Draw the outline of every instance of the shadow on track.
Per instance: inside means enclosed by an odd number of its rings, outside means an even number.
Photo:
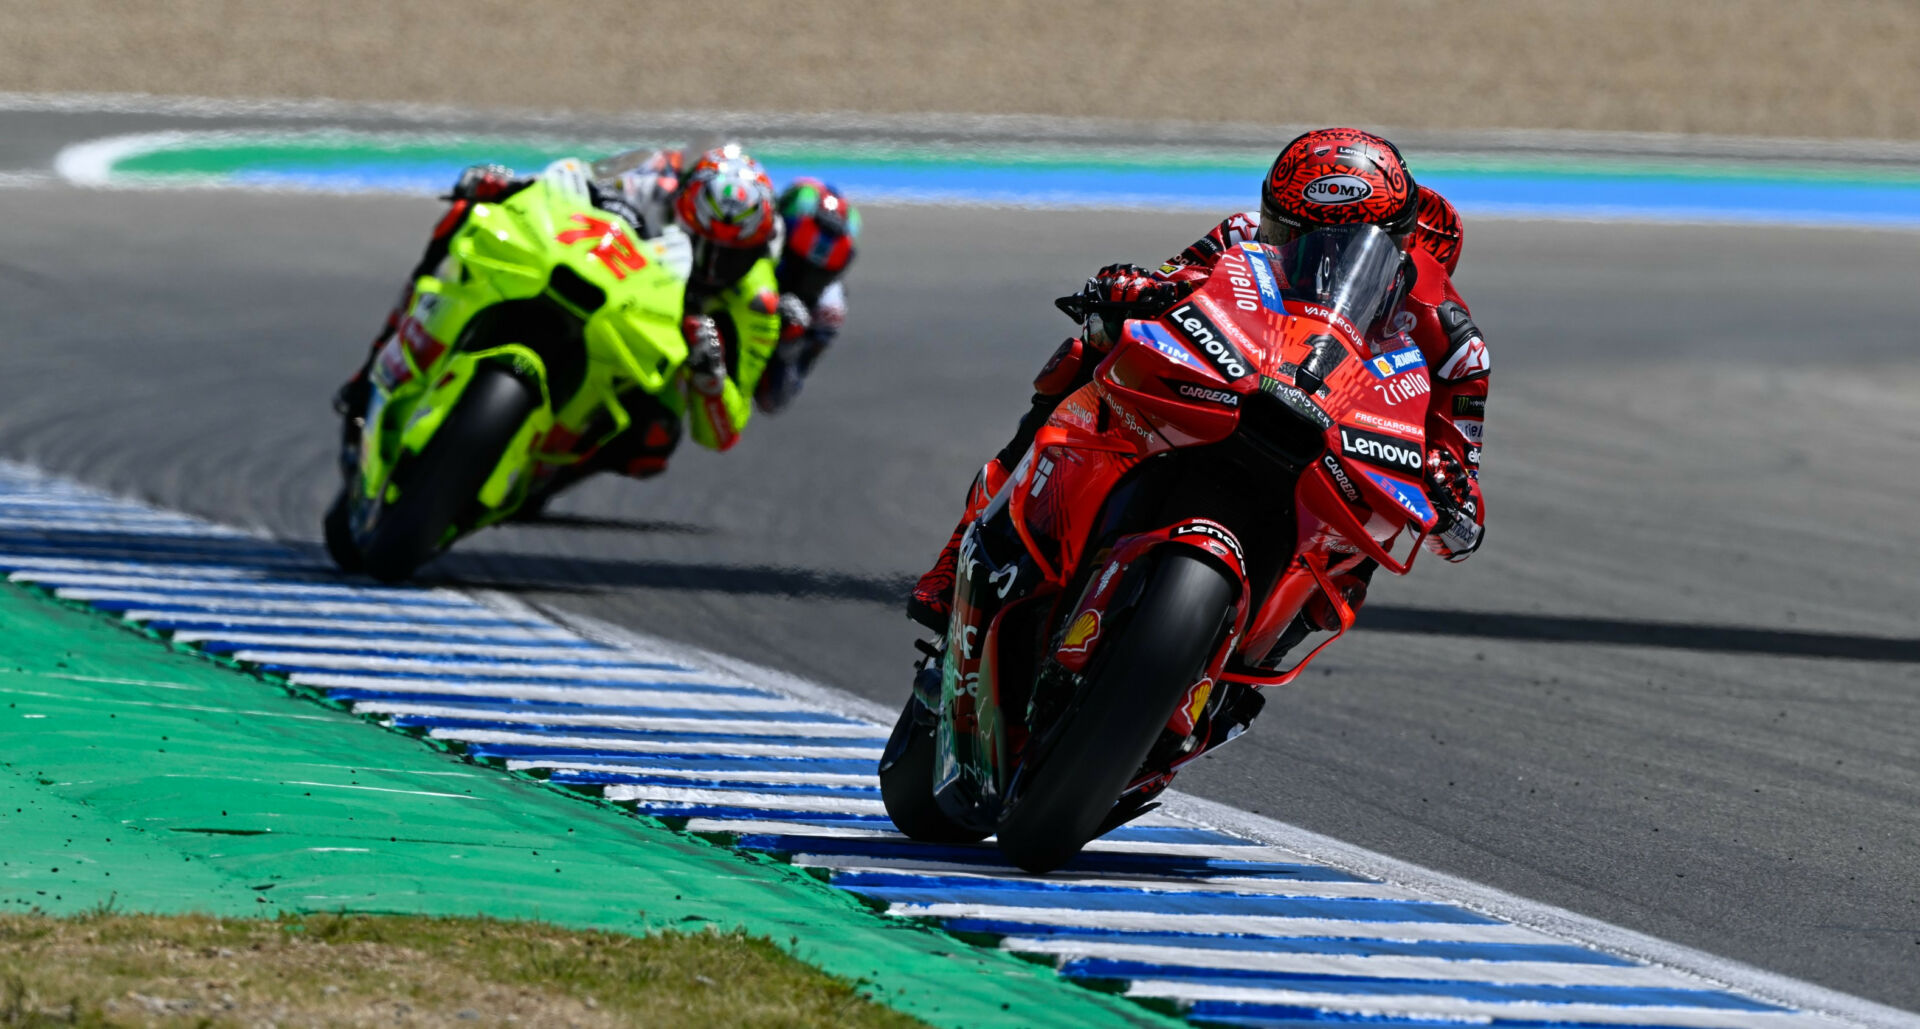
[[[1383,632],[1475,637],[1536,642],[1605,644],[1794,657],[1826,658],[1899,663],[1920,663],[1920,639],[1732,627],[1728,626],[1493,612],[1462,612],[1439,609],[1383,606],[1365,608],[1357,628]]]
[[[571,514],[544,513],[535,518],[512,521],[514,528],[548,528],[622,531],[636,533],[705,536],[712,535],[717,531],[708,526],[683,522],[628,519]]]
[[[437,558],[417,581],[422,585],[484,588],[509,592],[589,593],[623,589],[664,589],[839,600],[901,606],[913,580],[908,577],[882,577],[791,567],[554,556],[457,550]],[[1462,612],[1439,609],[1380,605],[1365,608],[1357,628],[1374,632],[1489,638],[1528,642],[1601,644],[1762,655],[1920,664],[1920,639],[1711,625],[1501,612]],[[183,539],[124,525],[0,531],[0,548],[21,553],[190,564],[276,564],[324,574],[330,566],[321,549],[310,541],[275,542],[249,537]]]
[[[1499,612],[1460,612],[1437,609],[1382,605],[1365,608],[1357,628],[1377,632],[1486,638],[1531,642],[1619,645],[1763,655],[1920,664],[1920,639],[1664,622]],[[519,591],[592,592],[604,589],[682,589],[729,593],[822,598],[903,606],[912,578],[867,576],[803,568],[544,556],[457,550],[438,559],[428,570],[433,584]]]
[[[732,594],[820,598],[901,606],[913,580],[905,578],[875,577],[806,568],[520,554],[456,549],[434,560],[416,580],[422,584],[492,589],[507,592],[597,592],[626,589],[661,589],[707,591]]]

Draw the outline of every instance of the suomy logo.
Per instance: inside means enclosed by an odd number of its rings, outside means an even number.
[[[1344,174],[1320,176],[1306,184],[1302,191],[1303,198],[1310,202],[1323,205],[1340,205],[1362,201],[1370,197],[1374,188],[1365,180],[1356,176]]]
[[[1190,302],[1173,309],[1168,316],[1203,353],[1219,372],[1231,382],[1250,374],[1250,369],[1245,360],[1226,339],[1223,331]]]

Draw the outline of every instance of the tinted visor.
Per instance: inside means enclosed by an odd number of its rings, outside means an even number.
[[[1281,247],[1302,236],[1307,230],[1290,225],[1263,213],[1255,233],[1256,240],[1266,246]]]
[[[1323,306],[1345,317],[1352,325],[1368,330],[1398,304],[1408,279],[1403,275],[1404,255],[1391,236],[1373,225],[1349,225],[1318,229],[1279,245],[1275,263],[1287,281],[1282,291],[1288,298]]]
[[[710,293],[722,290],[737,282],[767,250],[766,246],[742,248],[726,247],[690,232],[692,261],[688,285],[699,291]]]

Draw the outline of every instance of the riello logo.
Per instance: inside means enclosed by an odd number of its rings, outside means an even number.
[[[1334,174],[1319,177],[1307,183],[1302,192],[1303,198],[1312,203],[1333,206],[1358,202],[1369,198],[1373,192],[1371,184],[1356,175]]]

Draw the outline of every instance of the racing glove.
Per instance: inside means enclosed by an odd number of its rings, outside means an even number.
[[[1430,499],[1434,503],[1438,517],[1434,531],[1426,540],[1427,548],[1450,562],[1463,561],[1479,548],[1484,537],[1472,481],[1459,461],[1447,449],[1436,447],[1429,451],[1426,462],[1426,474],[1423,484]]]
[[[791,293],[780,294],[777,310],[781,321],[780,338],[781,343],[797,342],[806,335],[812,326],[812,316],[806,304],[798,295]]]
[[[1082,293],[1097,303],[1129,309],[1129,313],[1136,311],[1158,313],[1178,300],[1186,292],[1174,284],[1159,278],[1136,264],[1118,263],[1103,267],[1088,281]]]
[[[1128,318],[1156,316],[1190,291],[1192,285],[1172,283],[1158,278],[1138,266],[1129,264],[1111,264],[1100,269],[1077,293],[1056,299],[1056,308],[1083,325],[1085,341],[1103,351],[1118,335],[1121,323]]]
[[[487,202],[495,200],[507,193],[514,182],[513,172],[507,167],[496,164],[476,164],[463,170],[451,193],[442,199]]]
[[[689,386],[696,392],[707,397],[718,397],[723,393],[727,379],[725,353],[716,322],[709,316],[687,316],[682,323],[682,330],[688,345],[688,353],[685,363]]]

